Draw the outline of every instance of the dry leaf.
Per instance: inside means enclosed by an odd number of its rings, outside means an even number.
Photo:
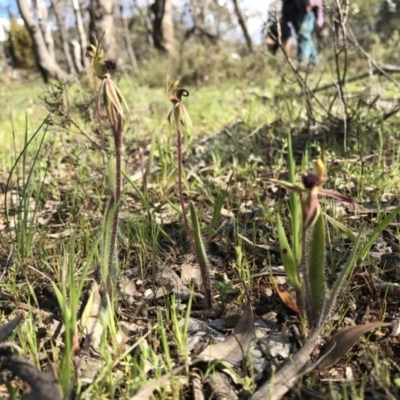
[[[271,278],[274,285],[275,289],[283,303],[288,307],[298,314],[300,314],[300,311],[295,301],[292,297],[287,290],[281,288],[274,277],[272,275]]]
[[[1,326],[0,327],[0,342],[1,342],[7,339],[12,333],[15,329],[20,323],[22,319],[21,318],[19,315],[12,320],[5,324]]]
[[[244,312],[233,332],[225,341],[213,344],[209,346],[202,352],[198,355],[198,360],[205,361],[209,361],[218,360],[227,362],[233,364],[237,364],[242,360],[246,353],[251,340],[255,337],[254,319],[249,301],[246,305]]]
[[[352,326],[340,329],[333,335],[321,360],[317,365],[318,370],[323,370],[333,365],[349,351],[355,344],[363,334],[372,329],[380,327],[391,326],[392,324],[379,321],[361,325]]]
[[[310,371],[301,372],[306,364],[309,360],[309,356],[316,346],[319,337],[320,329],[319,327],[312,335],[309,339],[299,351],[283,365],[283,366],[270,380],[260,387],[258,391],[252,396],[251,400],[279,400],[288,392],[303,374]]]
[[[219,360],[235,364],[241,361],[247,350],[251,340],[255,337],[254,320],[250,303],[246,305],[245,311],[242,317],[239,321],[232,334],[223,342],[212,345],[207,348],[190,364],[175,368],[172,372],[165,375],[158,379],[143,386],[130,400],[146,400],[150,399],[154,391],[158,388],[167,384],[171,379],[179,374],[186,372],[188,367],[203,361],[208,361]]]
[[[187,301],[191,295],[191,291],[186,287],[181,279],[172,268],[166,267],[161,271],[157,273],[156,277],[156,281],[160,287],[158,289],[156,293],[156,298],[161,298],[168,294],[174,293],[177,299],[181,301]]]
[[[233,400],[238,399],[238,397],[234,390],[230,381],[229,380],[228,376],[221,372],[216,372],[211,375],[207,377],[207,381],[211,387],[213,396],[216,400]]]

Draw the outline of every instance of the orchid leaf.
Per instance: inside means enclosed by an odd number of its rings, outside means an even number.
[[[301,243],[300,239],[301,229],[301,206],[300,201],[298,196],[295,192],[291,192],[289,199],[291,219],[292,229],[292,243],[293,255],[297,266],[300,264],[301,254]],[[288,162],[289,182],[295,186],[295,162],[293,154],[292,141],[291,133],[289,133],[288,138]]]
[[[198,218],[196,209],[193,203],[194,202],[190,202],[190,209],[192,225],[193,230],[196,249],[196,252],[198,252],[199,262],[200,262],[205,265],[207,264],[207,256],[203,240],[201,235],[200,224]]]
[[[296,262],[289,244],[287,237],[283,228],[281,219],[278,214],[278,235],[280,251],[282,262],[287,276],[290,282],[295,288],[297,291],[301,291],[301,284],[299,279],[298,270],[298,265]]]
[[[200,223],[199,222],[196,209],[193,203],[194,202],[190,202],[190,210],[192,225],[195,250],[198,262],[200,264],[200,268],[202,275],[202,281],[205,293],[205,297],[206,307],[210,308],[212,304],[211,291],[211,285],[209,271],[209,266],[208,259],[203,240],[201,233]]]
[[[304,278],[308,280],[311,293],[306,293],[307,317],[309,322],[313,328],[316,327],[319,321],[326,303],[327,295],[327,290],[325,272],[325,225],[324,218],[321,213],[313,226],[310,241],[308,269]],[[312,298],[307,298],[309,295]]]

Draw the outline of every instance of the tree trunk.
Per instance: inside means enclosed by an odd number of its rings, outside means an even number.
[[[64,3],[57,0],[51,0],[51,2],[54,14],[59,30],[60,36],[62,41],[62,45],[64,54],[70,73],[75,73],[77,71],[74,66],[70,51],[69,42],[69,38],[68,31],[65,26],[65,22],[63,18],[63,14],[62,10]]]
[[[52,58],[55,58],[54,42],[50,28],[48,22],[48,15],[47,6],[43,0],[34,0],[33,2],[34,10],[38,19],[38,23],[46,44],[46,46]]]
[[[150,8],[153,15],[152,22],[152,34],[154,45],[157,49],[168,54],[172,53],[173,47],[174,31],[172,17],[172,4],[170,0],[156,0],[151,6]]]
[[[137,67],[137,62],[135,54],[132,45],[129,29],[126,22],[123,11],[124,11],[123,4],[122,0],[119,5],[119,8],[121,23],[125,43],[125,47],[129,57],[132,66],[135,70]]]
[[[113,8],[114,2],[113,0],[91,0],[89,7],[90,21],[89,27],[90,33],[90,39],[92,44],[95,44],[105,32],[101,47],[104,49],[105,59],[110,59],[115,60],[118,56],[118,50],[116,47],[114,28],[114,12]]]
[[[32,39],[34,51],[39,69],[45,82],[48,82],[49,78],[54,78],[58,80],[63,80],[68,78],[68,74],[58,65],[54,57],[52,57],[48,50],[43,36],[41,31],[35,22],[34,17],[29,8],[29,6],[26,0],[17,0],[18,7],[22,18],[29,32]]]
[[[246,22],[245,17],[239,5],[238,0],[233,0],[234,7],[235,13],[238,19],[239,24],[242,30],[249,51],[252,51],[253,49],[252,41],[248,31]]]
[[[81,10],[79,0],[72,0],[72,3],[74,10],[79,38],[80,52],[80,57],[77,57],[79,53],[75,53],[78,48],[75,43],[71,43],[74,49],[75,58],[75,62],[76,68],[80,71],[89,65],[89,62],[85,55],[87,47],[88,46],[86,33],[84,28]]]

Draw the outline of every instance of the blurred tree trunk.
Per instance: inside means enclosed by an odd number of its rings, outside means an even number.
[[[69,38],[68,31],[65,26],[65,22],[63,16],[63,8],[66,3],[56,0],[51,0],[52,7],[55,18],[58,26],[62,44],[64,54],[70,73],[76,72],[70,51],[69,42]]]
[[[173,48],[174,32],[172,17],[172,5],[171,0],[155,0],[153,4],[150,7],[152,14],[152,34],[154,46],[159,50],[168,54],[172,52]]]
[[[48,22],[48,13],[47,6],[43,0],[33,0],[32,4],[37,17],[39,26],[45,41],[47,49],[52,57],[55,58],[54,42],[50,28]]]
[[[105,34],[101,46],[104,50],[106,60],[107,59],[111,59],[115,60],[118,56],[118,49],[116,48],[116,44],[114,28],[114,0],[91,0],[89,6],[90,22],[89,26],[91,43],[96,44],[96,39],[99,40],[105,31]]]
[[[197,35],[204,44],[204,37],[208,41],[216,45],[221,38],[220,21],[220,14],[219,12],[222,7],[218,6],[218,2],[211,3],[203,0],[191,0],[189,4],[191,18],[192,16],[193,24],[186,32],[184,37],[186,41],[192,35]],[[206,14],[210,16],[213,23],[209,23],[206,18]],[[215,12],[217,7],[219,10]]]
[[[242,30],[249,51],[252,51],[253,49],[252,41],[250,36],[248,30],[245,17],[242,11],[238,2],[238,0],[233,0],[234,8],[235,13],[238,19],[238,22]]]
[[[54,78],[60,80],[67,79],[68,75],[57,63],[54,57],[52,56],[47,47],[42,32],[36,23],[33,15],[29,7],[27,0],[17,0],[19,11],[32,39],[34,52],[39,69],[45,82],[48,82],[49,78]]]
[[[137,68],[137,62],[135,54],[133,49],[128,26],[126,22],[126,18],[124,16],[124,12],[123,1],[121,0],[119,5],[119,9],[121,21],[121,25],[122,27],[125,44],[125,47],[132,66],[134,69]]]
[[[141,17],[143,24],[146,30],[146,40],[148,44],[154,44],[154,42],[152,36],[152,28],[151,17],[149,17],[150,12],[150,8],[148,6],[145,8],[141,7],[136,0],[133,0],[133,7]]]
[[[80,71],[89,65],[88,60],[85,55],[87,47],[88,46],[86,33],[84,28],[81,10],[81,6],[80,5],[79,0],[72,0],[72,3],[76,20],[76,23],[78,32],[80,49],[80,58],[77,57],[79,53],[75,52],[78,48],[75,41],[73,45],[74,49],[75,61],[75,65],[79,72]]]

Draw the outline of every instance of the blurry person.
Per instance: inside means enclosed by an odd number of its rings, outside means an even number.
[[[278,24],[276,23],[271,26],[268,32],[267,40],[267,44],[271,51],[275,52],[281,43],[286,54],[290,55],[291,39],[291,25],[296,35],[297,43],[297,57],[301,68],[308,68],[311,64],[315,66],[319,64],[318,52],[312,37],[316,22],[319,27],[322,27],[324,20],[322,0],[282,0],[282,8],[281,17],[279,22],[280,32],[278,30]],[[279,41],[279,33],[281,39]]]
[[[283,23],[282,18],[278,27],[278,22],[272,22],[267,29],[267,35],[266,42],[269,50],[275,55],[281,45],[283,49],[289,55],[291,45],[292,35],[292,29],[288,23]]]

